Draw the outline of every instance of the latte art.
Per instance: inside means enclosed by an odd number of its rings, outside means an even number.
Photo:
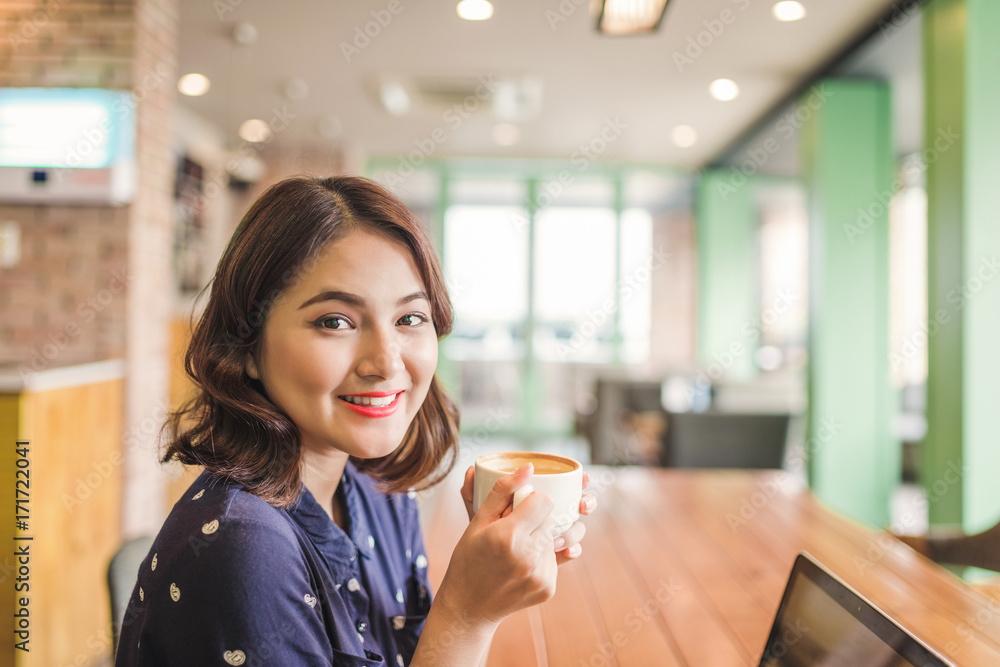
[[[577,467],[571,462],[554,456],[541,454],[535,455],[519,455],[501,454],[483,461],[483,465],[501,472],[512,473],[522,466],[531,463],[534,468],[534,475],[546,475],[572,472]]]
[[[582,493],[584,471],[580,463],[570,458],[546,453],[526,451],[507,451],[482,455],[476,459],[473,489],[473,512],[477,511],[502,479],[510,476],[527,463],[533,464],[534,474],[529,480],[522,481],[520,487],[512,490],[511,506],[515,513],[519,505],[535,493],[543,493],[552,501],[552,515],[554,519],[553,536],[561,535],[580,517],[579,509]],[[509,484],[506,491],[511,491]]]

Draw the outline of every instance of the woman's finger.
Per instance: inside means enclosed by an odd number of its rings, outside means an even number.
[[[474,468],[471,465],[466,472],[464,482],[460,492],[470,520],[474,514],[473,509]]]
[[[565,532],[554,539],[554,547],[556,551],[562,551],[575,545],[581,542],[586,532],[586,527],[583,523],[578,521],[573,524]]]
[[[588,515],[593,513],[597,507],[597,497],[587,494],[583,494],[581,498],[579,510],[582,515]]]
[[[556,553],[556,561],[559,566],[576,559],[579,558],[582,553],[582,545],[578,544],[564,550]]]

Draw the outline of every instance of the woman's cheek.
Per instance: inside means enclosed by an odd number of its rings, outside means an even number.
[[[427,335],[418,340],[411,349],[411,359],[414,369],[415,380],[426,390],[436,369],[438,358],[438,342],[435,335]]]

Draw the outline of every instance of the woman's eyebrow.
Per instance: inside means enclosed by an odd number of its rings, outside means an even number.
[[[430,300],[427,294],[423,291],[418,291],[403,297],[397,301],[397,307],[413,301],[422,299],[428,301],[430,304]]]
[[[361,297],[351,293],[335,290],[326,290],[312,297],[299,306],[299,310],[313,304],[328,301],[340,301],[358,307],[363,308],[367,305],[365,300]],[[430,301],[425,291],[417,291],[401,298],[397,301],[397,305],[402,305],[417,300],[422,299]]]

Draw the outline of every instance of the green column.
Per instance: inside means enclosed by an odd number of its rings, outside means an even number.
[[[434,212],[431,231],[432,240],[436,245],[437,254],[443,266],[445,262],[447,249],[445,245],[445,217],[450,204],[450,174],[442,167],[439,173],[439,193]],[[461,378],[458,366],[445,352],[446,342],[441,340],[439,346],[438,364],[436,374],[442,386],[454,400],[459,400],[461,396]]]
[[[922,476],[928,495],[929,518],[933,525],[960,527],[972,532],[990,526],[1000,518],[1000,439],[997,424],[997,379],[1000,375],[1000,348],[996,332],[1000,331],[1000,290],[996,279],[1000,254],[1000,188],[996,187],[1000,173],[1000,129],[996,121],[1000,103],[1000,82],[995,74],[1000,63],[1000,44],[994,35],[1000,27],[1000,3],[990,0],[933,0],[924,8],[925,118],[925,160],[927,164],[928,220],[928,306],[934,334],[928,337],[928,432],[924,443]]]
[[[754,373],[753,355],[757,344],[757,328],[751,324],[759,315],[759,299],[757,287],[757,211],[753,194],[753,182],[737,170],[719,169],[704,172],[697,186],[696,213],[698,296],[697,354],[704,381],[713,382],[723,378],[738,381],[750,379]]]
[[[888,354],[888,203],[900,185],[893,182],[894,154],[892,144],[890,91],[885,83],[868,80],[825,80],[801,103],[798,117],[806,118],[801,135],[802,171],[809,198],[810,236],[809,429],[808,445],[810,484],[821,499],[842,513],[877,526],[889,523],[889,496],[900,477],[900,446],[890,435],[893,413]]]

